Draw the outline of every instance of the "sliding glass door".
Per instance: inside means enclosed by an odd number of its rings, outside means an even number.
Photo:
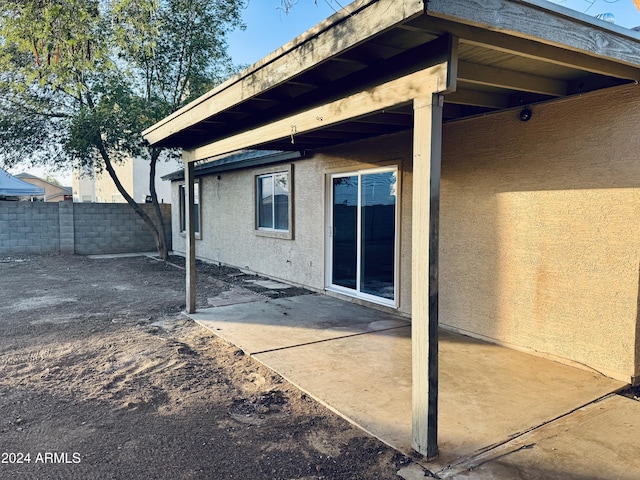
[[[345,293],[389,305],[396,305],[397,201],[397,168],[385,168],[332,175],[330,198],[331,196],[329,271],[329,288]]]

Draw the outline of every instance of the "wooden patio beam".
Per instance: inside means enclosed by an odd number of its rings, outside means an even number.
[[[594,59],[594,67],[598,59],[608,59],[638,68],[640,63],[637,51],[640,41],[631,38],[631,33],[624,35],[602,21],[600,29],[595,19],[585,19],[581,21],[577,12],[573,18],[560,14],[551,14],[546,2],[527,0],[492,0],[489,6],[485,0],[428,0],[426,13],[430,16],[445,19],[456,23],[479,27],[486,32],[503,32],[515,39],[519,38],[531,40],[551,46],[560,47],[568,53],[575,52],[585,53]],[[512,49],[520,49],[514,45]]]
[[[460,61],[458,69],[458,81],[468,83],[514,90],[553,96],[566,96],[568,88],[566,82],[536,75],[484,65]]]
[[[457,104],[470,105],[498,109],[508,108],[510,106],[509,101],[509,96],[504,94],[476,91],[459,87],[456,92],[446,96],[446,102],[450,104]]]
[[[266,143],[287,138],[295,144],[295,138],[297,134],[314,131],[361,117],[411,101],[418,96],[430,95],[434,92],[444,92],[449,88],[452,79],[448,75],[448,67],[451,62],[444,62],[397,79],[338,100],[231,136],[208,145],[184,151],[183,156],[185,162],[192,162],[242,149],[256,147]]]
[[[412,351],[412,448],[429,459],[438,456],[437,430],[438,426],[438,259],[441,154],[442,138],[442,114],[444,99],[442,95],[435,94],[414,99],[414,110],[412,237],[412,321],[411,325]]]
[[[196,273],[195,250],[195,211],[194,196],[195,164],[185,162],[185,219],[186,241],[186,313],[194,313],[196,309]]]
[[[344,13],[328,19],[243,72],[167,117],[142,133],[151,146],[181,131],[230,108],[248,99],[281,85],[310,70],[320,63],[358,46],[374,36],[398,24],[422,14],[424,10],[424,0],[381,0],[377,1],[363,0],[348,6]]]

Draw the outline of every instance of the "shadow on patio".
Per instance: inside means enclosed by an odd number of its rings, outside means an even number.
[[[314,398],[373,435],[404,453],[411,452],[411,327],[407,319],[322,295],[315,294],[268,300],[255,296],[256,301],[227,305],[200,310],[190,317],[217,335],[236,345],[284,377]],[[440,342],[439,437],[440,457],[428,467],[442,471],[553,420],[623,387],[623,383],[609,379],[597,373],[579,369],[460,335],[441,331]]]

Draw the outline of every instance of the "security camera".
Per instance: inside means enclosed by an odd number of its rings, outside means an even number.
[[[519,117],[521,121],[525,122],[529,121],[532,117],[532,111],[530,108],[526,107],[520,112]]]

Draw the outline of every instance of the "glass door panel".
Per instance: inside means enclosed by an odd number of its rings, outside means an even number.
[[[333,224],[332,229],[332,284],[356,290],[357,288],[357,269],[358,245],[357,241],[358,195],[358,176],[333,177],[332,186],[332,196],[333,200],[332,211]]]
[[[395,296],[395,249],[396,227],[396,171],[367,174],[361,176],[361,213],[360,292],[392,300]]]
[[[331,184],[331,220],[330,285],[338,289],[351,289],[353,295],[387,304],[394,304],[396,297],[396,283],[397,213],[397,171],[393,169],[379,169],[333,176]]]

